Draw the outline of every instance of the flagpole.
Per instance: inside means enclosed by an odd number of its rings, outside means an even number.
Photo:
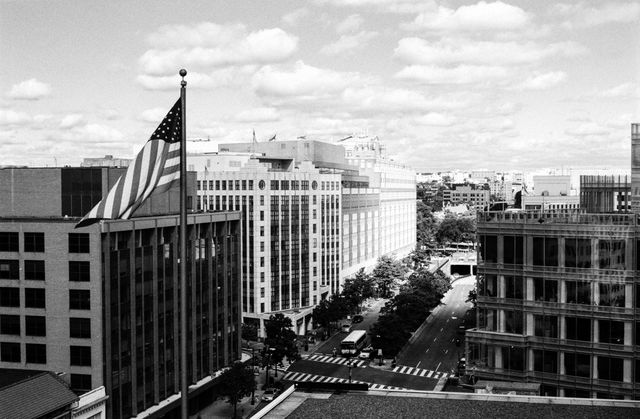
[[[179,236],[180,240],[180,347],[181,405],[181,415],[182,419],[189,419],[188,408],[187,339],[188,334],[187,323],[187,282],[186,278],[187,266],[187,242],[186,238],[187,230],[187,210],[186,147],[186,87],[187,83],[184,79],[187,73],[186,69],[181,69],[178,74],[182,77],[180,93],[181,103],[181,127],[180,164],[180,232]]]

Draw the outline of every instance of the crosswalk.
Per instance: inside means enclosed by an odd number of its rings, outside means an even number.
[[[283,380],[298,382],[307,382],[330,383],[346,383],[350,381],[345,378],[331,377],[299,372],[288,372],[283,378]],[[386,385],[366,383],[366,382],[355,380],[351,380],[351,383],[368,384],[370,390],[407,390],[404,388]]]
[[[423,369],[405,366],[397,366],[391,371],[398,373],[406,374],[411,375],[428,378],[438,379],[442,377],[448,378],[449,374],[445,372],[433,371],[434,370]]]
[[[312,361],[338,364],[348,366],[349,362],[349,359],[341,357],[336,357],[319,354],[315,354],[307,357],[305,359]],[[365,367],[367,362],[361,361],[363,360],[352,359],[352,367]]]

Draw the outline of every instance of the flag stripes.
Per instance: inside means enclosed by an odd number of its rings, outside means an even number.
[[[171,188],[180,178],[180,153],[182,128],[181,123],[181,100],[179,99],[172,108],[128,168],[125,174],[120,177],[107,194],[75,227],[81,227],[91,224],[101,219],[128,219],[145,201],[153,192],[164,192]]]

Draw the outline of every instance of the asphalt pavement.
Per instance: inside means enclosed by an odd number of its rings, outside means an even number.
[[[418,330],[409,345],[403,349],[398,358],[398,365],[450,373],[456,368],[458,359],[464,354],[464,343],[461,334],[458,334],[458,326],[462,325],[463,319],[467,310],[471,308],[471,303],[464,303],[468,296],[469,291],[473,289],[476,280],[475,276],[469,276],[457,280],[453,284],[453,288],[447,292],[441,303]],[[461,338],[460,346],[456,346],[456,338]]]

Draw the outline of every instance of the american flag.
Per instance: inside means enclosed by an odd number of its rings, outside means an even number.
[[[144,202],[153,192],[162,192],[168,190],[180,177],[180,148],[182,131],[181,110],[181,101],[179,98],[128,168],[126,173],[120,177],[104,198],[77,224],[76,228],[92,224],[102,219],[128,219]]]

